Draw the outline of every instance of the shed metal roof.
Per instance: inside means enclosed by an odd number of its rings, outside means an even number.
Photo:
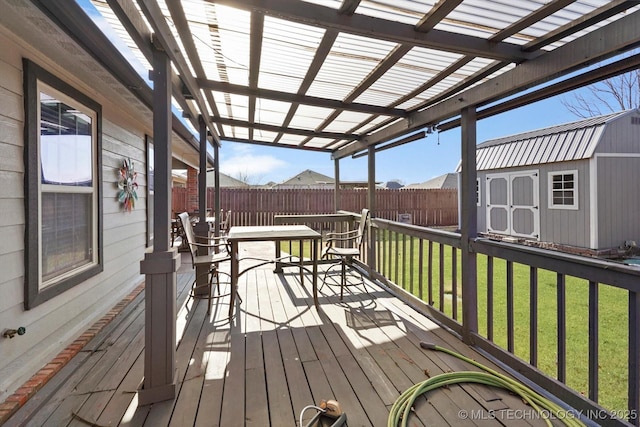
[[[489,170],[575,160],[586,159],[592,157],[603,133],[607,124],[620,117],[637,112],[637,110],[623,111],[541,129],[486,141],[478,145],[476,153],[477,170]]]
[[[200,113],[216,140],[227,140],[331,152],[336,159],[354,154],[369,147],[458,116],[462,108],[482,106],[629,50],[640,43],[640,6],[637,1],[575,0],[370,0],[137,0],[91,0],[94,5],[147,67],[154,39],[172,59],[175,80],[181,84],[184,93],[174,93],[178,106],[196,123]],[[51,10],[59,7],[40,2]],[[640,63],[640,54],[632,60]]]

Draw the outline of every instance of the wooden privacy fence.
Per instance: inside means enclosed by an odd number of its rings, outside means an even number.
[[[251,188],[223,188],[219,191],[222,210],[232,210],[231,225],[272,225],[274,215],[310,214],[324,214],[335,213],[334,189],[273,189]],[[376,189],[375,217],[396,221],[400,221],[422,226],[454,226],[458,223],[457,190],[445,189],[414,189],[402,190]],[[342,189],[340,193],[340,210],[358,212],[367,205],[367,189]],[[173,190],[172,208],[174,213],[194,210],[187,207],[186,188],[175,188]],[[207,197],[207,206],[211,208],[214,204],[214,188],[208,188]]]

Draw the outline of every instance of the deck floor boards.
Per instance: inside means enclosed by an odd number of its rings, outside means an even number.
[[[178,382],[176,399],[145,406],[137,406],[137,392],[144,375],[144,293],[140,295],[47,385],[6,423],[7,427],[26,425],[77,426],[85,425],[138,427],[151,426],[296,426],[302,409],[323,399],[337,399],[347,414],[349,426],[385,426],[391,406],[402,392],[416,383],[443,372],[478,369],[446,354],[419,348],[420,339],[448,347],[499,371],[498,367],[431,320],[370,282],[347,288],[343,301],[339,299],[340,287],[324,285],[320,291],[320,311],[313,306],[310,275],[306,275],[303,285],[296,268],[285,268],[282,273],[274,274],[272,263],[250,270],[241,276],[239,287],[240,304],[230,325],[228,319],[229,297],[214,300],[211,313],[207,315],[207,300],[193,300],[187,297],[194,274],[189,258],[183,255],[178,277],[178,304],[176,365]],[[518,398],[506,392],[466,383],[431,392],[417,401],[412,417],[412,425],[492,426],[513,425],[544,425],[544,420],[489,419],[490,411],[529,410]],[[252,244],[241,247],[242,254],[267,258],[273,254],[273,244]],[[463,419],[458,416],[461,409],[487,416]],[[315,410],[307,410],[304,417],[305,423],[315,415]],[[229,285],[223,275],[222,293],[229,293]],[[242,261],[241,270],[250,265]]]

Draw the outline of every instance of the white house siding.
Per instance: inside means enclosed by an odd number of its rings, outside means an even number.
[[[113,79],[107,83],[96,77],[105,74],[97,71],[98,67],[68,39],[63,43],[52,42],[49,46],[40,45],[41,52],[31,47],[35,42],[28,43],[6,28],[22,28],[21,15],[12,15],[11,7],[4,7],[0,19],[0,183],[0,329],[26,327],[26,334],[12,339],[0,338],[0,401],[4,399],[68,344],[140,283],[139,262],[145,253],[146,227],[145,133],[149,132],[151,114],[138,105],[123,101],[123,96],[130,96],[125,88],[116,86]],[[29,310],[24,310],[24,242],[25,220],[24,206],[23,125],[24,120],[22,66],[22,57],[30,59],[81,91],[102,105],[103,181],[102,189],[103,207],[103,248],[104,272]],[[139,198],[133,213],[122,213],[116,198],[116,171],[126,156],[132,159],[138,172]],[[83,72],[86,76],[89,62],[94,66],[93,80],[79,77]],[[60,63],[75,61],[76,67],[61,68]],[[59,34],[48,34],[52,39],[63,37]],[[52,29],[43,20],[43,28]],[[141,119],[145,125],[133,125]],[[29,8],[28,13],[39,13]]]
[[[624,157],[613,157],[602,155],[597,156],[598,192],[598,243],[600,247],[618,247],[623,245],[626,240],[633,240],[640,245],[640,158],[638,154],[632,155],[628,154]]]

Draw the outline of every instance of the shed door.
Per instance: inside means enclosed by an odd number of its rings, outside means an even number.
[[[539,204],[538,171],[527,171],[526,172],[508,173],[487,175],[487,227],[489,232],[504,234],[522,237],[539,239]]]

